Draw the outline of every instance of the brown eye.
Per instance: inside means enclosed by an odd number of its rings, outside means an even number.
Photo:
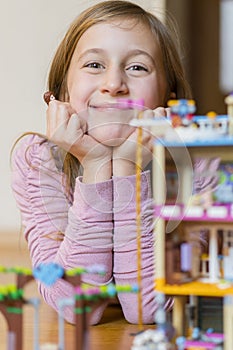
[[[145,66],[139,65],[133,65],[128,68],[126,69],[128,70],[130,70],[133,71],[131,70],[136,71],[148,71],[147,68],[143,67]]]
[[[103,65],[97,62],[92,62],[87,64],[86,63],[85,67],[90,68],[96,69],[100,69],[104,68]]]

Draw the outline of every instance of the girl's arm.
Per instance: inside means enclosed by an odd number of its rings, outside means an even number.
[[[137,238],[136,215],[136,176],[129,176],[127,177],[117,177],[113,178],[114,190],[114,268],[113,272],[116,284],[136,284],[138,275],[137,262]],[[154,323],[154,316],[156,308],[154,285],[155,278],[154,271],[154,258],[153,219],[153,210],[150,187],[150,173],[148,171],[141,174],[141,237],[142,288],[143,323]],[[118,295],[125,317],[130,323],[138,323],[137,294],[122,294]]]
[[[112,180],[96,184],[83,184],[81,178],[77,178],[74,193],[66,194],[64,175],[56,166],[54,160],[51,156],[51,143],[35,135],[29,135],[21,140],[19,145],[15,150],[12,157],[12,188],[21,213],[23,230],[28,244],[33,267],[45,262],[56,262],[66,269],[70,269],[80,266],[86,267],[96,264],[104,265],[107,271],[104,276],[94,275],[85,275],[82,281],[95,285],[108,284],[112,279]],[[65,297],[71,297],[74,291],[72,286],[63,280],[59,280],[51,288],[39,283],[39,289],[46,302],[58,311],[58,299]],[[92,323],[98,323],[106,303],[93,315]],[[70,322],[75,322],[72,308],[67,308],[65,312],[65,318]]]

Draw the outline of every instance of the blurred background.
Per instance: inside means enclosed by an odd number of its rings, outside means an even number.
[[[166,0],[166,7],[169,13],[176,19],[183,44],[185,64],[188,78],[192,88],[193,96],[196,101],[198,114],[205,114],[211,110],[219,114],[226,113],[226,107],[224,103],[224,99],[227,94],[233,90],[233,42],[232,38],[233,32],[233,0]]]
[[[0,65],[1,126],[0,149],[1,154],[0,171],[1,176],[0,187],[0,246],[2,241],[10,238],[9,234],[18,234],[20,230],[20,217],[10,187],[10,152],[15,140],[25,131],[45,132],[45,113],[46,107],[43,101],[43,94],[46,89],[46,80],[49,66],[55,51],[69,24],[76,15],[82,10],[98,1],[69,0],[65,1],[61,0],[1,0],[0,23],[0,40],[1,44]],[[224,98],[233,88],[233,59],[232,50],[233,40],[226,40],[223,48],[222,33],[222,24],[225,23],[223,38],[227,38],[228,33],[233,34],[232,22],[227,19],[222,20],[222,6],[228,7],[225,16],[229,15],[229,4],[232,9],[232,0],[142,0],[135,2],[149,10],[159,14],[166,22],[166,13],[170,13],[177,21],[183,44],[184,60],[188,78],[193,90],[193,96],[197,102],[197,114],[204,114],[211,110],[221,113],[226,113]],[[226,69],[225,78],[222,77],[223,71],[222,67],[223,53],[227,60],[223,65]]]

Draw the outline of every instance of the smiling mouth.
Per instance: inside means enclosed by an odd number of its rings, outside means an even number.
[[[90,105],[89,107],[94,109],[101,110],[117,110],[122,109],[120,105],[118,104],[120,103],[105,103],[107,104],[95,105]]]
[[[141,99],[136,100],[124,98],[120,98],[113,102],[108,102],[100,104],[95,104],[88,106],[91,108],[97,109],[100,110],[123,110],[136,109],[143,110],[144,108],[144,101]]]

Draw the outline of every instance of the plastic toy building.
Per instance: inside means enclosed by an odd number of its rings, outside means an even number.
[[[129,285],[118,285],[110,284],[106,286],[94,287],[83,287],[81,280],[82,273],[91,273],[104,274],[105,272],[102,266],[91,266],[85,269],[81,267],[66,271],[60,266],[53,263],[40,265],[32,271],[24,268],[10,268],[0,267],[0,273],[15,273],[17,281],[16,285],[4,286],[0,286],[0,311],[4,316],[8,325],[8,349],[13,350],[23,350],[23,306],[26,304],[31,304],[35,307],[34,330],[34,350],[38,350],[41,348],[39,344],[39,319],[38,315],[39,303],[39,299],[34,299],[26,300],[23,296],[23,289],[26,284],[35,278],[49,286],[53,285],[60,277],[75,286],[75,293],[73,297],[69,299],[60,300],[59,331],[59,342],[58,346],[59,350],[64,350],[64,321],[62,314],[64,306],[69,306],[73,307],[76,318],[76,323],[74,328],[75,336],[74,350],[87,350],[89,347],[89,338],[88,334],[89,328],[89,318],[91,314],[103,299],[109,299],[113,297],[118,293],[124,293],[129,292],[138,293],[138,287]],[[45,350],[54,349],[55,344],[45,344],[41,347]]]
[[[166,317],[166,313],[164,308],[165,302],[165,298],[164,294],[157,293],[155,297],[158,307],[155,313],[156,329],[149,329],[138,333],[135,337],[132,345],[131,350],[141,350],[145,349],[158,350],[175,350],[175,346],[173,340],[175,333],[175,331],[171,324],[167,321]]]
[[[192,334],[191,339],[187,339],[184,337],[178,337],[176,340],[177,347],[178,349],[177,350],[201,349],[205,350],[222,350],[223,348],[223,336],[222,334],[214,333],[212,329],[208,329],[205,333],[201,332],[199,328],[194,328]]]
[[[178,335],[185,335],[187,330],[184,311],[188,298],[203,296],[224,298],[223,307],[224,350],[233,350],[233,256],[232,241],[233,203],[230,195],[222,200],[221,186],[231,185],[230,179],[222,181],[227,169],[231,166],[233,159],[233,134],[232,130],[233,110],[233,94],[230,94],[225,100],[228,105],[228,114],[219,116],[213,113],[205,116],[194,116],[195,106],[193,100],[170,101],[171,113],[169,118],[156,118],[152,120],[134,119],[131,124],[140,128],[148,126],[155,137],[153,165],[153,193],[155,208],[155,231],[156,243],[155,247],[156,265],[156,273],[155,282],[157,291],[166,295],[174,296],[173,318],[172,323]],[[166,190],[167,168],[170,173],[172,167],[177,175],[176,180],[177,188],[175,199],[167,201]],[[183,349],[204,349],[208,348],[192,343]],[[197,174],[199,178],[196,184],[201,188],[195,193],[193,183]],[[199,175],[194,165],[199,161]],[[211,349],[217,349],[216,343]]]
[[[28,269],[14,268],[7,268],[0,266],[0,273],[15,273],[17,276],[17,280],[16,285],[0,286],[0,311],[4,316],[7,322],[8,328],[8,349],[17,350],[22,350],[22,345],[23,321],[22,317],[23,313],[23,306],[30,301],[25,300],[23,296],[23,289],[25,285],[33,279],[32,273]]]

